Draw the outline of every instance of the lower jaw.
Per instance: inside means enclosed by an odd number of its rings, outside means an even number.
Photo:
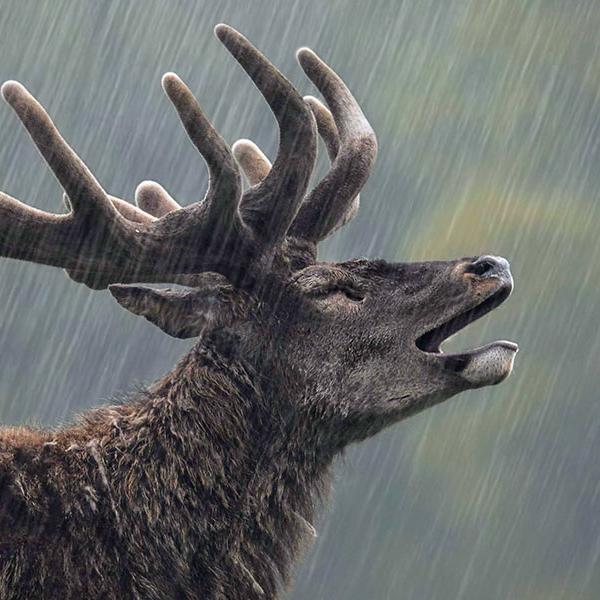
[[[441,355],[444,361],[445,368],[458,374],[473,387],[479,387],[498,383],[505,379],[512,371],[515,356],[518,351],[518,347],[515,343],[503,340],[496,341],[464,353]]]

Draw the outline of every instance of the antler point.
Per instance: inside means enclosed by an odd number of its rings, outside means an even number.
[[[314,96],[310,95],[307,95],[302,98],[307,102],[307,103],[312,105],[316,105],[320,107],[324,107],[324,106],[323,102]]]
[[[236,141],[232,146],[232,152],[236,158],[247,153],[248,149],[257,150],[258,146],[253,142],[251,140],[242,138]]]
[[[219,40],[223,42],[225,38],[233,33],[239,33],[235,29],[228,25],[224,23],[218,23],[214,28],[214,32],[216,36]]]
[[[8,80],[2,84],[1,89],[2,95],[6,102],[11,103],[16,97],[24,92],[27,93],[26,89],[20,82],[13,80]]]
[[[136,188],[134,193],[136,198],[142,193],[147,190],[159,188],[162,189],[162,186],[156,182],[151,180],[144,180],[138,184]]]
[[[183,83],[180,77],[176,73],[172,72],[166,72],[161,79],[161,84],[164,90],[168,95],[170,87]]]
[[[308,60],[314,59],[318,59],[317,54],[311,49],[307,47],[300,47],[296,52],[296,58],[301,65],[303,61]]]

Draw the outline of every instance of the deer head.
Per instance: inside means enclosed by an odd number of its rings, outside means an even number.
[[[248,361],[281,392],[293,394],[298,410],[307,410],[337,435],[335,444],[345,444],[467,389],[498,383],[510,373],[517,345],[502,341],[457,354],[443,354],[439,345],[449,336],[501,304],[511,292],[512,281],[507,260],[489,255],[449,261],[401,263],[359,259],[337,264],[317,261],[317,244],[353,217],[359,205],[358,195],[372,168],[377,150],[376,138],[359,106],[341,79],[312,50],[300,49],[296,55],[301,66],[323,96],[329,108],[313,97],[302,98],[280,72],[236,30],[219,24],[215,34],[252,79],[272,110],[281,130],[278,153],[273,166],[253,143],[242,139],[230,149],[205,116],[191,92],[175,74],[164,75],[163,86],[189,136],[209,167],[210,183],[204,200],[183,208],[157,183],[143,182],[136,191],[137,207],[108,194],[61,136],[44,110],[19,82],[6,82],[1,90],[64,189],[69,212],[58,216],[34,209],[4,194],[0,195],[0,255],[64,268],[74,280],[96,289],[108,288],[122,306],[152,322],[172,337],[201,337],[200,344],[214,344]],[[328,173],[310,192],[307,188],[316,157],[318,131],[333,163]],[[159,289],[132,285],[140,282],[184,284],[185,288]],[[250,185],[243,192],[240,166]]]

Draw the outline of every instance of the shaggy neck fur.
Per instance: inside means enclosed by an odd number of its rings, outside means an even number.
[[[325,487],[332,454],[319,444],[309,416],[291,408],[298,400],[280,392],[281,384],[273,378],[266,382],[247,362],[215,350],[211,344],[200,343],[172,372],[127,404],[98,409],[86,414],[76,426],[54,432],[35,432],[27,429],[5,430],[1,446],[0,480],[0,598],[62,598],[227,599],[276,598],[288,580],[290,566],[303,544],[315,533],[311,526],[315,505]]]

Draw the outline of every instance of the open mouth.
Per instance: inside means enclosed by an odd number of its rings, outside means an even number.
[[[425,352],[432,353],[441,353],[440,344],[452,335],[496,308],[506,300],[510,294],[512,290],[511,286],[504,285],[486,299],[476,306],[460,314],[453,317],[448,321],[423,334],[416,340],[416,344],[419,349]]]
[[[417,338],[416,345],[423,352],[439,356],[445,369],[460,374],[474,386],[487,385],[497,383],[506,377],[511,372],[515,354],[518,350],[517,344],[507,341],[497,341],[475,349],[455,354],[444,354],[441,349],[441,344],[452,335],[496,308],[508,298],[512,290],[512,285],[506,283],[479,304],[451,318],[447,321],[428,331]]]

